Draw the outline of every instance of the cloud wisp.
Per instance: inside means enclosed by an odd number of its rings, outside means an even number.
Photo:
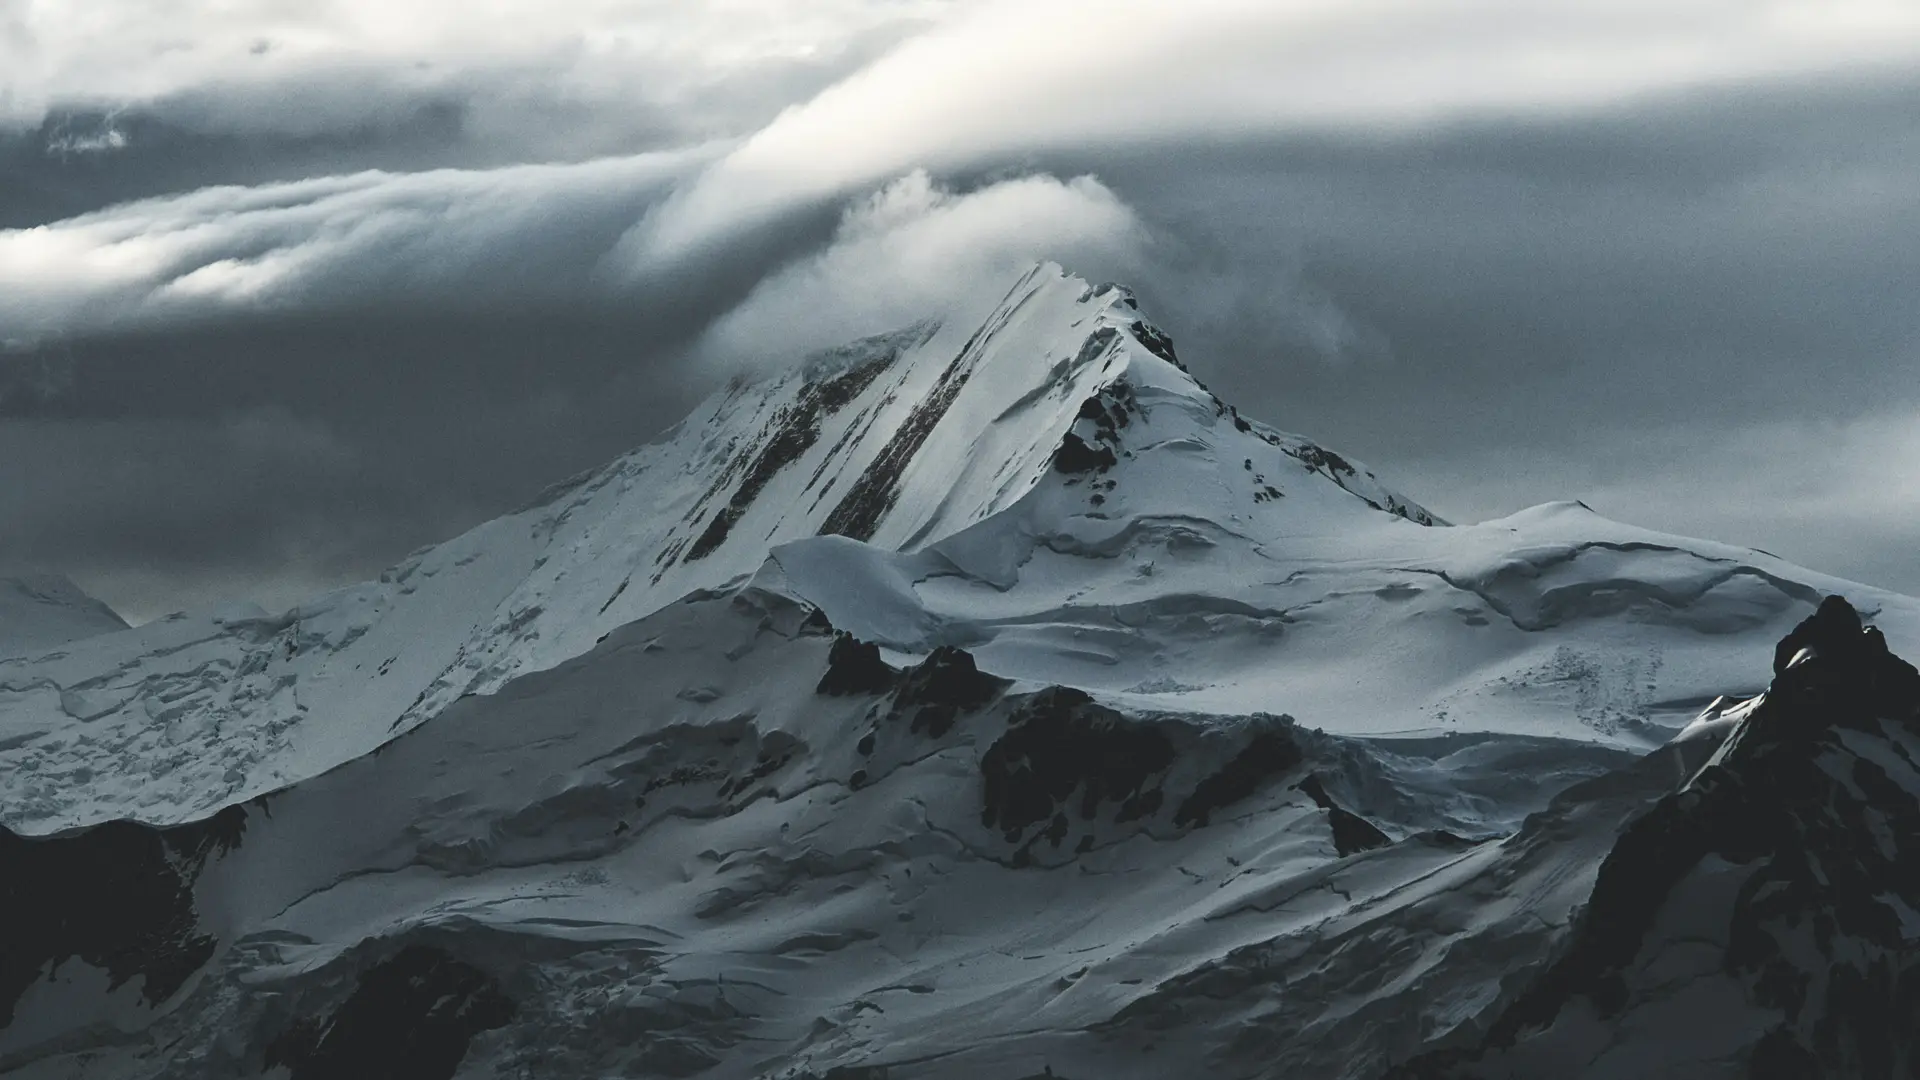
[[[764,127],[651,215],[626,241],[637,266],[654,265],[748,225],[910,167],[951,168],[1026,150],[1194,136],[1234,137],[1316,130],[1398,130],[1471,116],[1595,108],[1650,94],[1750,80],[1895,63],[1920,55],[1920,12],[1885,2],[1823,4],[1722,0],[1682,6],[1638,0],[1602,5],[1556,0],[1522,3],[1473,0],[1196,0],[1176,5],[1137,0],[1005,1],[979,5],[905,44]]]
[[[1136,215],[1111,190],[1089,175],[1063,181],[1048,175],[1025,176],[958,193],[936,184],[925,171],[916,170],[847,207],[830,244],[771,273],[707,332],[700,345],[705,356],[724,369],[748,369],[792,362],[795,356],[942,312],[970,312],[997,297],[1006,280],[1041,259],[1058,259],[1094,277],[1122,277],[1141,268],[1147,233]]]
[[[367,173],[253,187],[222,187],[127,204],[45,226],[0,232],[0,322],[11,339],[26,340],[208,321],[239,315],[407,303],[445,304],[510,300],[534,304],[573,304],[594,299],[596,267],[612,236],[675,177],[686,175],[705,152],[693,150],[560,166],[521,166],[475,171],[448,170],[406,175]]]
[[[0,128],[34,128],[50,115],[72,108],[124,109],[159,115],[195,130],[257,135],[309,135],[364,126],[422,99],[458,100],[470,105],[480,135],[547,150],[595,145],[595,136],[634,128],[620,117],[639,115],[696,141],[762,122],[798,94],[810,93],[949,11],[951,0],[820,0],[798,9],[779,0],[497,0],[481,10],[455,0],[319,0],[293,5],[271,0],[151,4],[88,0],[57,4],[0,0]],[[556,118],[597,131],[551,131]]]

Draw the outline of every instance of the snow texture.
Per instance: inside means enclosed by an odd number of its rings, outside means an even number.
[[[978,326],[920,325],[808,358],[780,376],[727,387],[659,441],[387,572],[287,612],[206,611],[0,657],[0,1071],[25,1078],[650,1076],[796,1080],[1379,1076],[1394,1068],[1507,1068],[1492,1046],[1577,953],[1623,839],[1721,770],[1767,716],[1768,656],[1825,594],[1843,593],[1901,649],[1920,643],[1920,601],[1825,577],[1751,550],[1649,532],[1561,503],[1476,525],[1448,525],[1347,457],[1242,417],[1198,382],[1128,292],[1039,266]],[[1744,982],[1712,979],[1747,865],[1720,851],[1686,865],[1644,953],[1634,954],[1628,1022],[1602,1021],[1575,979],[1541,1052],[1557,1075],[1706,1075],[1765,1037],[1823,1052],[1816,1028],[1784,1029]],[[1850,761],[1868,761],[1909,797],[1913,733],[1876,717],[1828,740],[1839,783],[1864,807],[1895,797]],[[1878,914],[1844,948],[1884,948],[1920,933],[1919,902],[1893,883]],[[1724,1019],[1685,1063],[1644,1056],[1694,1014]],[[1778,954],[1798,972],[1838,946],[1780,931]],[[1836,818],[1906,858],[1873,809]],[[1796,904],[1831,900],[1794,877]],[[1586,1073],[1572,1055],[1610,1052]]]

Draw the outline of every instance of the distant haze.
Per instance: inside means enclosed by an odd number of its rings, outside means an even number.
[[[946,311],[967,318],[1031,260],[1052,257],[1088,278],[1128,280],[1203,379],[1246,412],[1349,452],[1443,515],[1468,521],[1566,497],[1626,521],[1763,548],[1820,570],[1920,594],[1920,7],[1894,2],[1309,2],[594,0],[311,4],[0,0],[0,567],[61,571],[132,619],[238,598],[281,608],[527,501],[546,485],[651,438],[730,375],[793,362],[809,349]]]

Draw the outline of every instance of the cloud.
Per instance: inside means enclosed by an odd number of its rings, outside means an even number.
[[[352,579],[651,437],[720,376],[978,299],[1031,257],[1130,282],[1213,387],[1245,411],[1351,451],[1438,508],[1462,517],[1580,494],[1618,517],[1765,546],[1840,572],[1911,582],[1911,491],[1875,442],[1906,454],[1920,316],[1899,298],[1920,250],[1920,95],[1911,4],[1532,0],[985,0],[725,0],[495,0],[484,6],[358,0],[55,4],[0,0],[0,225],[0,314],[0,454],[25,480],[0,486],[0,557],[48,560],[140,613],[235,590],[283,602],[317,582]],[[1793,450],[1784,466],[1763,433],[1778,426]],[[283,420],[295,455],[268,446]]]
[[[14,339],[243,313],[409,300],[620,303],[674,281],[703,281],[805,246],[812,221],[829,221],[838,203],[919,168],[941,177],[980,173],[1030,155],[1169,145],[1167,140],[1270,139],[1326,130],[1383,139],[1459,118],[1597,107],[1667,90],[1885,60],[1920,48],[1920,17],[1903,6],[1864,0],[1819,5],[1715,0],[1679,11],[1643,0],[1614,4],[1383,0],[1198,0],[1178,8],[1142,0],[889,4],[844,0],[777,19],[756,0],[738,0],[689,15],[658,0],[579,1],[574,25],[509,1],[484,20],[454,19],[440,2],[398,10],[366,0],[337,0],[298,12],[260,0],[215,8],[187,5],[188,24],[207,29],[191,48],[157,49],[172,23],[150,13],[103,37],[65,9],[37,5],[11,20],[40,63],[21,83],[59,97],[69,68],[114,71],[97,96],[214,103],[214,89],[251,78],[223,125],[272,131],[349,124],[372,104],[393,108],[397,86],[469,78],[491,95],[530,82],[515,64],[564,53],[575,77],[533,80],[617,114],[620,97],[674,96],[686,87],[748,83],[768,64],[826,53],[858,34],[926,29],[743,138],[567,165],[381,173],[210,189],[119,206],[0,235],[0,314]],[[1298,270],[1271,290],[1290,332],[1324,355],[1384,354],[1385,337]],[[656,53],[673,62],[648,72],[649,91],[593,74],[603,62],[622,71]],[[344,64],[375,74],[374,82],[335,78]],[[265,56],[282,67],[243,75]]]
[[[952,168],[981,158],[1061,146],[1147,140],[1205,132],[1215,137],[1359,127],[1393,130],[1472,115],[1594,108],[1651,93],[1912,60],[1920,50],[1920,9],[1883,0],[1834,3],[1722,0],[1684,5],[1638,0],[1597,5],[1578,0],[1192,0],[1175,6],[1150,0],[1000,0],[968,9],[774,120],[650,216],[623,245],[636,267],[659,265],[793,208],[913,167]]]
[[[0,231],[0,321],[9,339],[28,340],[195,322],[238,315],[380,306],[393,302],[470,306],[504,301],[535,306],[575,304],[596,298],[598,263],[622,224],[709,151],[694,150],[567,165],[394,175],[374,172],[252,187],[219,187],[127,204],[43,226]]]
[[[430,94],[475,100],[486,124],[515,128],[514,115],[571,103],[590,106],[575,115],[633,110],[691,115],[694,125],[760,113],[767,103],[740,98],[772,74],[817,69],[832,72],[942,15],[948,0],[816,0],[799,9],[780,0],[496,0],[481,10],[456,0],[351,0],[198,2],[53,4],[0,0],[0,126],[31,127],[64,106],[159,107],[208,129],[260,134],[335,130],[375,121],[396,102]]]
[[[192,578],[202,588],[236,563],[275,567],[278,574],[305,583],[334,576],[366,538],[353,533],[390,528],[350,514],[324,514],[320,504],[339,504],[343,490],[370,470],[358,451],[326,426],[275,407],[240,411],[214,423],[147,420],[81,424],[14,423],[0,426],[0,449],[18,473],[0,494],[0,547],[9,562],[55,563],[104,588],[102,597],[137,620],[163,613],[179,598],[179,585],[157,588],[155,569]]]
[[[1058,259],[1099,278],[1139,269],[1146,231],[1130,209],[1095,177],[1083,176],[1064,181],[1045,174],[1004,180],[959,194],[934,182],[925,171],[916,170],[848,206],[829,245],[769,275],[735,308],[710,328],[701,345],[705,357],[727,369],[791,362],[808,351],[894,328],[931,315],[973,311],[996,297],[1009,278],[1042,258]]]

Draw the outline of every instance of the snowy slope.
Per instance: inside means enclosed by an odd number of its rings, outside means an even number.
[[[1908,598],[1819,575],[1757,552],[1607,522],[1576,503],[1543,507],[1479,525],[1422,530],[1382,514],[1352,519],[1300,516],[1274,524],[1191,505],[1210,493],[1198,477],[1171,485],[1183,498],[1133,499],[1127,461],[1114,470],[1106,515],[1059,513],[1042,499],[918,553],[898,554],[821,538],[776,549],[777,577],[857,635],[911,654],[942,644],[965,645],[998,674],[1077,685],[1125,706],[1229,714],[1279,708],[1343,733],[1413,736],[1492,731],[1599,740],[1643,750],[1661,744],[1715,696],[1758,691],[1749,658],[1785,633],[1826,592],[1843,592],[1870,608],[1890,633],[1920,633],[1920,607]]]
[[[788,597],[753,589],[696,596],[619,630],[585,656],[459,703],[381,751],[195,826],[105,841],[105,829],[7,845],[8,869],[54,878],[9,918],[8,950],[32,969],[0,968],[0,1069],[21,1077],[239,1077],[278,1061],[293,1076],[453,1076],[399,1056],[400,1030],[446,1040],[463,1076],[843,1077],[1029,1077],[1377,1077],[1436,1038],[1496,1030],[1577,933],[1597,876],[1621,857],[1619,830],[1687,781],[1666,758],[1517,737],[1387,742],[1320,735],[1270,713],[1233,719],[1110,711],[1074,691],[999,681],[951,650],[895,673]],[[1870,850],[1877,834],[1860,792],[1829,778],[1821,789]],[[1911,736],[1869,721],[1886,752],[1840,731],[1833,752],[1894,763]],[[1594,1038],[1576,1025],[1574,1049],[1544,1056],[1551,1075],[1617,1075],[1565,1069]],[[1649,1022],[1662,1016],[1663,968],[1647,973]],[[1796,903],[1845,907],[1812,878]],[[1673,941],[1707,940],[1693,923],[1661,917]],[[1686,877],[1710,915],[1727,890]],[[1884,855],[1867,885],[1905,888]]]
[[[0,657],[45,651],[69,642],[126,628],[126,623],[106,605],[83,592],[73,582],[56,574],[0,576]]]
[[[1920,675],[1843,606],[1819,612],[1834,628],[1776,676],[1768,692],[1748,705],[1725,743],[1682,789],[1667,795],[1629,826],[1599,867],[1591,897],[1551,964],[1493,1018],[1478,1040],[1422,1055],[1395,1073],[1404,1080],[1456,1077],[1519,1078],[1570,1072],[1593,1077],[1840,1077],[1897,1080],[1920,1072],[1913,1022],[1920,1017],[1920,854]]]
[[[417,554],[373,582],[337,591],[279,616],[248,609],[179,616],[78,646],[53,662],[0,662],[0,767],[25,774],[0,810],[5,825],[34,833],[129,814],[157,824],[184,820],[350,760],[471,693],[489,693],[517,673],[547,668],[587,650],[605,633],[695,589],[717,586],[756,572],[775,544],[826,531],[888,548],[923,546],[1009,508],[1050,478],[1054,452],[1087,397],[1146,358],[1176,381],[1192,382],[1142,342],[1172,353],[1122,288],[1093,288],[1047,264],[1022,277],[984,322],[966,327],[927,324],[820,354],[777,377],[719,392],[659,441],[550,492],[537,505]],[[1350,504],[1349,517],[1377,515],[1363,499],[1418,517],[1425,513],[1334,456],[1296,488],[1326,488],[1318,501]],[[1294,439],[1261,448],[1313,457],[1319,449]],[[132,784],[118,788],[95,779],[108,772],[131,774]],[[77,722],[88,732],[82,754],[67,735]]]
[[[1735,770],[1753,724],[1776,724],[1767,658],[1823,593],[1845,593],[1900,651],[1920,651],[1920,601],[1825,577],[1758,552],[1622,526],[1571,502],[1451,527],[1341,455],[1241,417],[1196,380],[1127,292],[1038,267],[981,322],[869,338],[716,396],[660,441],[382,575],[279,616],[241,609],[175,617],[0,663],[0,1073],[28,1078],[655,1076],[799,1080],[1377,1076],[1400,1065],[1464,1076],[1512,1066],[1505,1042],[1594,922],[1581,914],[1624,842],[1694,777]],[[1893,776],[1910,741],[1873,716],[1821,751],[1819,803],[1877,837],[1867,760]],[[1670,987],[1660,952],[1632,972],[1632,1007],[1653,1032]],[[1514,1044],[1563,1062],[1592,1032],[1563,1024]],[[1690,878],[1674,895],[1712,912],[1725,890]]]
[[[1823,593],[1846,592],[1899,632],[1920,631],[1920,606],[1910,599],[1820,575],[1759,552],[1611,523],[1579,503],[1552,504],[1479,525],[1424,529],[1431,515],[1334,453],[1242,418],[1175,363],[1162,335],[1118,335],[1098,366],[1101,389],[1082,404],[1054,462],[1001,512],[909,552],[822,536],[775,547],[772,576],[858,636],[913,655],[943,644],[966,647],[1000,675],[1079,686],[1123,706],[1229,715],[1282,708],[1329,730],[1378,736],[1494,731],[1598,740],[1643,749],[1658,745],[1717,694],[1756,691],[1747,657],[1787,631]]]
[[[1207,960],[1284,935],[1316,933],[1360,899],[1389,905],[1410,879],[1465,881],[1486,862],[1468,840],[1434,830],[1484,827],[1475,799],[1531,810],[1538,796],[1508,791],[1500,772],[1417,752],[1390,757],[1302,731],[1285,718],[1120,717],[1075,696],[936,665],[867,685],[803,607],[771,593],[693,598],[617,632],[587,656],[461,703],[382,750],[238,810],[185,840],[86,851],[87,833],[37,844],[82,889],[132,863],[172,883],[64,904],[55,934],[16,914],[10,925],[62,965],[56,978],[16,988],[0,1057],[27,1077],[149,1075],[145,1047],[168,1046],[159,1076],[248,1076],[295,1021],[344,1008],[359,972],[416,944],[477,967],[516,1007],[512,1023],[479,1036],[468,1075],[814,1076],[861,1062],[957,1058],[926,1076],[1023,1075],[1075,1055],[1073,1034],[1166,999],[1165,984]],[[1445,775],[1445,795],[1401,800],[1398,818],[1354,819],[1346,806],[1370,807]],[[1620,756],[1590,755],[1570,767],[1593,775]],[[1150,1056],[1130,1071],[1067,1075],[1166,1075]],[[160,894],[180,917],[141,919]],[[1483,896],[1438,901],[1462,918]],[[1126,1060],[1134,1050],[1094,1046],[1086,1052]],[[1099,763],[1131,747],[1117,774]]]

